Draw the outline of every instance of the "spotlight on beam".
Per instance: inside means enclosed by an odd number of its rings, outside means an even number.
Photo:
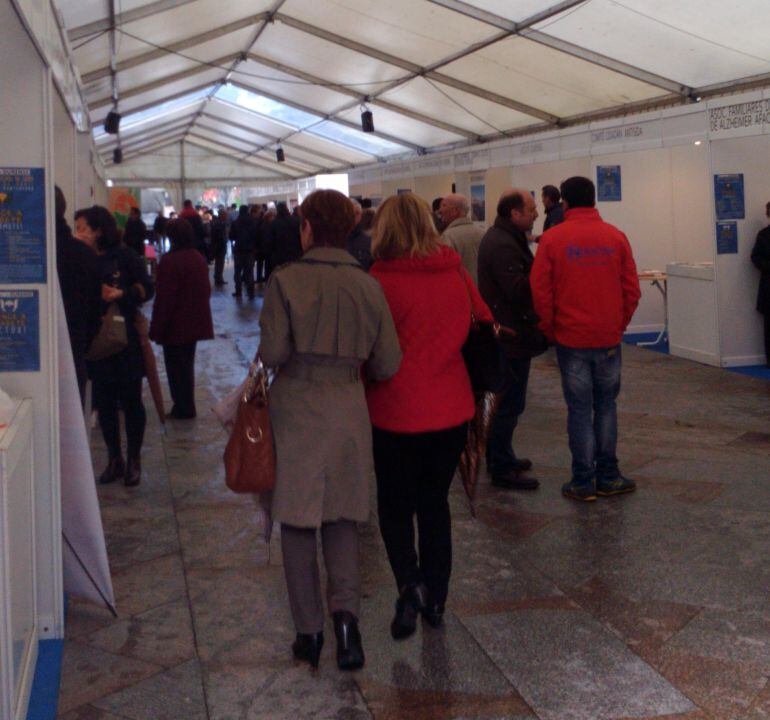
[[[371,112],[365,104],[361,106],[361,124],[363,132],[367,133],[371,133],[375,132],[372,110]]]
[[[107,134],[118,134],[121,116],[117,111],[113,110],[108,113],[104,122],[104,129]]]
[[[121,147],[116,147],[113,152],[113,164],[121,164],[123,160],[123,153]]]
[[[283,149],[279,144],[276,150],[276,159],[278,163],[286,162],[285,161],[285,154]]]

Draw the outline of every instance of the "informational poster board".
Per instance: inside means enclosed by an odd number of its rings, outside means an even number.
[[[0,290],[0,372],[40,372],[39,300],[39,294],[37,290]]]
[[[715,174],[714,179],[715,203],[717,220],[735,220],[745,218],[744,174]]]
[[[620,202],[622,199],[621,176],[621,165],[609,165],[607,166],[597,166],[597,200],[604,202]]]
[[[124,229],[127,220],[132,207],[140,208],[140,192],[138,189],[114,187],[110,189],[108,199],[108,210],[114,215],[117,224],[120,229]]]
[[[717,254],[738,254],[738,230],[736,222],[717,222],[716,227],[717,249]]]
[[[485,195],[485,184],[480,183],[470,185],[471,205],[471,219],[475,222],[486,222]]]
[[[43,168],[0,167],[0,284],[26,284],[46,282],[46,225],[45,202],[45,180]]]

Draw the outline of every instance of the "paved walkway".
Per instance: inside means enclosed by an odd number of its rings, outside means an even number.
[[[770,522],[770,384],[636,348],[625,348],[619,453],[624,471],[639,482],[638,493],[579,506],[558,493],[570,465],[558,371],[548,355],[534,364],[528,407],[517,435],[517,451],[532,458],[543,486],[534,494],[494,490],[482,479],[477,521],[470,519],[459,482],[452,492],[455,564],[445,629],[420,628],[414,637],[396,644],[387,634],[396,593],[375,523],[362,528],[364,597],[361,622],[367,661],[363,671],[347,675],[337,672],[330,626],[318,674],[293,662],[289,647],[294,635],[287,604],[277,537],[267,547],[252,500],[227,492],[220,458],[226,437],[207,407],[242,378],[247,356],[256,348],[258,303],[235,302],[228,292],[217,292],[213,301],[218,338],[198,347],[198,420],[169,422],[165,436],[150,408],[142,484],[136,489],[108,485],[99,489],[120,619],[114,620],[103,610],[74,601],[69,604],[59,712],[65,720],[416,719],[472,718],[566,720],[653,718],[758,720],[770,717]],[[106,462],[97,431],[93,439],[95,468]]]

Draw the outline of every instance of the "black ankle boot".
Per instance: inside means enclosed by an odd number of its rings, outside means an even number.
[[[402,591],[400,596],[396,603],[396,613],[391,624],[391,634],[394,639],[404,639],[415,633],[418,616],[425,606],[427,591],[423,583],[407,585]]]
[[[334,626],[337,643],[337,664],[340,670],[356,670],[363,667],[365,660],[357,618],[351,613],[347,611],[338,611],[333,613]]]
[[[110,459],[107,466],[100,476],[99,479],[99,484],[109,484],[121,478],[125,475],[126,469],[124,460],[122,456],[118,455]]]
[[[314,669],[318,668],[322,648],[324,640],[323,631],[315,634],[302,634],[298,633],[292,647],[293,656],[298,660],[308,662]]]
[[[424,620],[433,628],[438,628],[443,624],[444,606],[437,603],[432,603],[425,606],[421,612]]]
[[[135,458],[129,458],[125,474],[124,485],[127,487],[133,487],[139,485],[141,480],[141,465],[139,457]]]

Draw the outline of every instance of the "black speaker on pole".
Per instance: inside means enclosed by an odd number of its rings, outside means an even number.
[[[278,163],[281,163],[285,161],[285,157],[284,150],[280,147],[278,147],[276,151],[276,159]]]
[[[113,152],[113,164],[121,164],[123,160],[123,153],[121,147],[116,147]]]
[[[119,131],[119,127],[121,116],[118,112],[114,111],[110,111],[107,115],[104,122],[104,129],[106,133],[111,134],[117,134]]]
[[[361,123],[363,132],[367,133],[371,133],[375,132],[374,124],[373,119],[373,115],[372,111],[368,110],[364,110],[361,114]]]

